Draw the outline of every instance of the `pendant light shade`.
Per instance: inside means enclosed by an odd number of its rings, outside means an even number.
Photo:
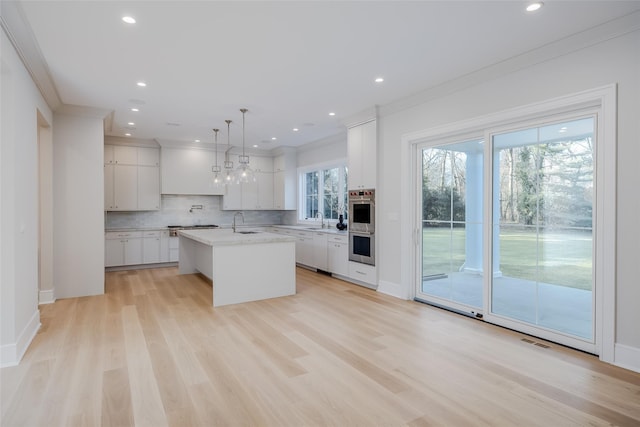
[[[235,179],[237,183],[246,183],[255,182],[256,178],[254,172],[250,167],[249,162],[249,157],[245,153],[245,114],[248,110],[245,108],[240,109],[242,116],[242,155],[240,155],[238,160],[239,164],[236,170],[235,175]]]
[[[213,129],[215,137],[215,164],[211,167],[213,175],[212,180],[212,185],[215,187],[219,187],[224,184],[221,175],[221,168],[218,163],[218,135],[219,129]]]
[[[232,121],[228,119],[224,121],[227,125],[228,130],[227,133],[227,149],[225,152],[224,170],[224,174],[223,178],[225,184],[230,184],[234,182],[233,175],[234,177],[233,170],[233,162],[229,160],[229,152],[232,148],[230,144],[230,125]]]

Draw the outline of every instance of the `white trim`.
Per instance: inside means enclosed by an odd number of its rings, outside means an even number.
[[[55,302],[56,301],[53,290],[43,290],[39,291],[39,305],[46,304],[50,304]]]
[[[617,88],[616,83],[600,87],[490,114],[483,116],[402,135],[401,152],[401,165],[410,165],[401,172],[401,188],[410,188],[416,191],[402,192],[401,206],[413,206],[401,213],[401,272],[401,283],[412,283],[411,290],[415,296],[417,285],[415,250],[417,233],[416,229],[418,210],[416,205],[419,194],[415,177],[417,145],[436,138],[440,141],[518,124],[531,120],[539,121],[582,110],[598,110],[597,130],[598,139],[596,160],[597,194],[600,199],[596,205],[596,235],[595,292],[602,292],[596,299],[596,351],[603,362],[614,363],[616,313],[615,309],[616,287],[616,177],[617,145]],[[490,267],[492,250],[490,239],[485,239],[485,268]],[[485,206],[485,218],[491,218],[491,206]],[[484,295],[486,308],[488,295]],[[489,174],[491,170],[485,170],[485,174]],[[492,185],[489,180],[485,185]]]
[[[640,373],[640,348],[637,348],[621,344],[615,344],[615,358],[613,363],[614,365]]]
[[[378,283],[377,291],[381,293],[395,297],[400,299],[407,300],[412,299],[411,295],[407,288],[397,283],[387,281],[379,280]]]
[[[18,365],[38,331],[41,325],[40,320],[40,314],[38,310],[35,310],[34,314],[21,333],[15,343],[3,345],[0,349],[0,368]]]

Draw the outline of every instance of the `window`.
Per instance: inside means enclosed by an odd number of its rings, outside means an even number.
[[[328,167],[314,167],[303,170],[300,174],[301,202],[300,215],[299,220],[313,219],[318,217],[319,211],[326,220],[339,220],[339,215],[343,215],[346,221],[348,208],[347,201],[348,194],[347,187],[347,167],[343,165],[331,165]]]

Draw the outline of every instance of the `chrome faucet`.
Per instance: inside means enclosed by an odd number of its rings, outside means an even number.
[[[236,218],[239,214],[242,218],[243,225],[244,223],[244,216],[243,212],[239,211],[235,213],[233,219],[233,223],[232,227],[234,234],[236,231]]]
[[[324,216],[322,212],[318,211],[316,215],[316,219],[318,216],[318,214],[321,218],[321,228],[324,228]]]

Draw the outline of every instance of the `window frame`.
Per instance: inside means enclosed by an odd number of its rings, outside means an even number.
[[[298,168],[298,208],[297,221],[301,224],[316,224],[319,218],[310,218],[305,216],[306,212],[306,176],[308,173],[319,172],[318,183],[318,211],[324,212],[324,193],[323,189],[324,179],[323,172],[329,169],[340,168],[338,182],[339,192],[344,191],[342,198],[346,198],[348,193],[348,166],[346,157],[334,161],[319,163]],[[338,218],[324,218],[325,223],[334,224],[338,222]],[[345,221],[347,218],[347,214],[348,206],[345,204],[344,209]],[[346,177],[344,172],[346,170]]]

